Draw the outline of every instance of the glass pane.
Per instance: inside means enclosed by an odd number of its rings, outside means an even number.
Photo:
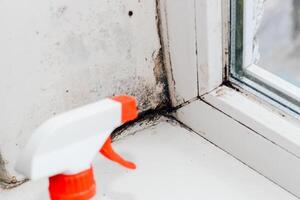
[[[255,44],[257,49],[256,58],[256,64],[261,67],[300,87],[300,0],[261,0],[262,4],[261,8],[257,7],[254,9],[262,9],[262,17],[259,21],[259,23],[255,37]],[[254,55],[255,53],[255,47],[254,49]]]
[[[230,47],[230,73],[229,80],[236,85],[266,98],[277,107],[295,113],[300,117],[300,0],[231,0]]]

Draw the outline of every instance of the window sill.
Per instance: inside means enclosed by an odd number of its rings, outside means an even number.
[[[95,177],[97,181],[97,195],[94,199],[116,200],[137,199],[149,200],[158,199],[165,199],[180,200],[185,199],[194,200],[198,199],[215,200],[264,200],[268,199],[277,200],[296,200],[297,198],[287,192],[224,152],[193,132],[184,128],[178,123],[162,117],[158,121],[150,122],[149,127],[140,131],[133,136],[129,136],[115,142],[114,146],[118,151],[137,164],[137,170],[129,171],[109,161],[105,160],[98,155],[94,163]],[[6,191],[0,194],[0,199],[9,200],[20,199],[20,196],[27,200],[43,200],[48,199],[47,190],[47,180],[42,180],[40,183],[30,182],[23,185],[10,191]],[[137,129],[141,129],[141,123],[125,131],[131,134]]]
[[[222,86],[212,92],[202,97],[202,100],[198,100],[178,110],[177,116],[181,121],[206,138],[241,161],[292,193],[299,197],[300,191],[300,122],[296,119],[287,116],[263,104],[252,97],[225,86]]]

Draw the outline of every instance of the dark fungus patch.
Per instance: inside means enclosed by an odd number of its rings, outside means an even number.
[[[166,106],[169,107],[171,106],[170,103],[169,95],[168,82],[166,74],[166,72],[163,60],[164,61],[162,48],[161,47],[156,55],[155,56],[155,51],[153,52],[152,57],[154,62],[154,66],[153,71],[156,79],[156,83],[159,84],[163,85],[163,90],[160,98],[161,100],[161,104],[159,107],[163,106],[162,107]]]
[[[169,118],[170,114],[171,113],[175,110],[174,109],[169,107],[164,107],[162,108],[156,109],[152,109],[145,111],[141,112],[136,120],[131,121],[121,126],[114,130],[114,131],[112,134],[112,138],[115,139],[122,134],[122,132],[126,130],[130,127],[132,127],[136,125],[142,125],[151,126],[156,124],[154,122],[158,120],[161,116],[165,116],[165,117]]]
[[[130,10],[128,13],[128,16],[131,17],[133,16],[133,11]]]

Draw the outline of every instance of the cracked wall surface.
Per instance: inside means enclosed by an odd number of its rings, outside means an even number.
[[[166,81],[163,75],[160,40],[158,34],[156,8],[156,1],[124,0],[105,1],[107,0],[73,1],[69,0],[53,1],[30,0],[25,2],[14,0],[5,0],[0,2],[0,23],[1,27],[0,38],[1,45],[0,50],[1,55],[0,64],[0,104],[1,108],[0,117],[0,151],[2,155],[0,162],[0,182],[14,180],[11,174],[16,175],[13,168],[18,153],[35,128],[44,121],[52,116],[81,105],[98,100],[107,96],[122,94],[133,95],[137,97],[141,111],[158,108],[167,102]]]

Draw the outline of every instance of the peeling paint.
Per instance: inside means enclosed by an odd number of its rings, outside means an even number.
[[[0,152],[0,188],[5,189],[11,189],[18,186],[26,181],[26,179],[25,179],[18,181],[15,176],[11,176],[8,172],[5,167],[6,163]]]

